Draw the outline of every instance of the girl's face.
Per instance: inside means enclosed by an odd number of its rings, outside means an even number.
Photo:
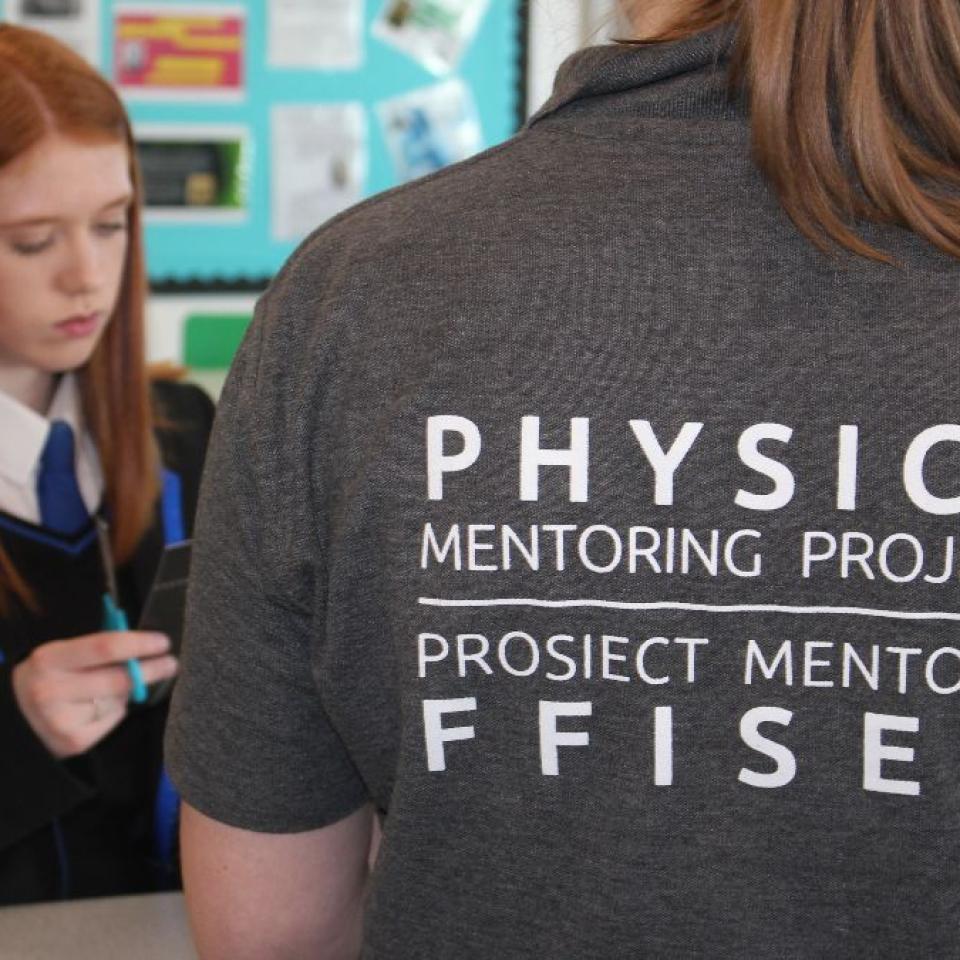
[[[118,143],[89,144],[53,133],[0,169],[0,388],[38,375],[42,378],[83,366],[88,361],[112,314],[120,290],[126,254],[128,210],[133,197],[126,144]]]

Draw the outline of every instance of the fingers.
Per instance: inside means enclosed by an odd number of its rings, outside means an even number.
[[[121,723],[127,712],[126,702],[113,699],[104,699],[96,703],[91,701],[60,704],[57,710],[46,718],[43,739],[52,753],[59,758],[64,758],[81,755],[89,750]]]
[[[117,664],[66,674],[61,674],[56,685],[55,697],[73,702],[107,699],[127,700],[132,690],[132,680],[124,664]],[[172,655],[140,659],[144,681],[147,686],[174,676],[178,666],[177,661]]]
[[[122,721],[126,713],[125,707],[121,706],[117,709],[101,714],[96,720],[86,725],[78,736],[77,749],[73,755],[78,755],[84,753],[106,736]]]
[[[14,695],[19,709],[33,730],[55,756],[62,758],[84,753],[114,728],[126,716],[127,702],[133,683],[124,661],[135,657],[139,662],[145,683],[149,685],[173,677],[177,669],[176,659],[168,654],[169,640],[162,634],[129,631],[92,634],[40,646],[25,660],[15,666],[12,675]]]
[[[126,714],[125,704],[120,704],[111,712],[109,711],[101,714],[99,718],[92,722],[87,724],[82,733],[77,736],[77,745],[78,749],[72,755],[78,755],[84,753],[106,736],[122,721]]]
[[[170,645],[169,638],[162,634],[137,631],[111,631],[85,635],[70,639],[51,642],[40,647],[32,654],[41,669],[47,670],[68,671],[84,670],[131,659],[141,659],[158,656],[168,652]]]
[[[127,703],[125,699],[109,697],[98,697],[89,701],[90,711],[89,724],[98,724],[107,718],[113,718],[122,719],[127,709]]]

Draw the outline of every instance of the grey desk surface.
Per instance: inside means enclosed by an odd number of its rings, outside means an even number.
[[[85,900],[0,908],[0,960],[198,960],[191,942],[182,895],[178,893]]]

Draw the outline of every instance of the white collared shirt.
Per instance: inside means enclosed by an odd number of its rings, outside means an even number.
[[[46,416],[39,414],[0,390],[0,504],[0,510],[31,523],[40,524],[40,514],[36,488],[40,458],[53,420],[64,420],[70,425],[76,438],[76,471],[78,484],[84,503],[92,514],[100,505],[104,487],[102,470],[96,448],[84,425],[78,384],[74,375],[68,372],[61,377]]]

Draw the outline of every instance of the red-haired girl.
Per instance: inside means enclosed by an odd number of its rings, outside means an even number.
[[[169,678],[177,671],[166,636],[136,631],[102,632],[102,597],[114,572],[120,601],[134,624],[164,544],[188,535],[212,407],[200,391],[170,383],[150,384],[144,360],[144,260],[140,233],[139,178],[129,121],[115,92],[87,63],[57,42],[35,31],[7,25],[0,28],[0,782],[0,904],[148,890],[162,877],[172,844],[171,795],[161,771],[160,740],[165,709],[130,706],[132,677],[125,661],[138,661],[145,685]]]

